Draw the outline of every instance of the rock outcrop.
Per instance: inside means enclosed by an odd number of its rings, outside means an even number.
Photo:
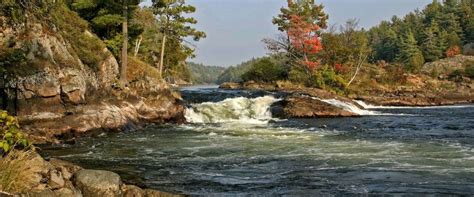
[[[28,192],[10,193],[0,191],[0,196],[25,197],[52,197],[56,196],[61,197],[169,197],[182,196],[150,189],[143,189],[133,185],[128,185],[123,183],[119,175],[113,172],[100,170],[87,170],[69,162],[56,159],[44,160],[40,155],[35,152],[19,153],[28,155],[22,158],[21,162],[16,165],[27,166],[26,171],[22,172],[22,176],[24,180],[20,183],[22,190]]]
[[[96,51],[101,58],[94,64],[83,62],[71,42],[64,37],[54,25],[50,26],[32,18],[27,23],[14,26],[10,25],[0,18],[0,46],[9,46],[8,50],[19,51],[25,55],[25,59],[12,65],[12,74],[3,77],[3,81],[0,81],[1,104],[18,117],[23,128],[31,137],[35,143],[54,143],[60,140],[86,134],[90,131],[103,130],[117,130],[132,129],[144,123],[160,123],[170,121],[183,122],[183,107],[180,100],[180,96],[164,83],[158,80],[145,77],[137,81],[133,81],[127,89],[114,89],[113,84],[117,81],[119,66],[116,59],[105,47]],[[84,29],[83,34],[95,38],[93,34]]]
[[[359,115],[354,113],[337,107],[316,99],[306,96],[290,96],[282,101],[275,103],[272,107],[272,114],[278,117],[283,118],[313,118],[336,117],[354,117]]]
[[[238,83],[231,82],[227,82],[222,84],[219,86],[219,88],[224,89],[241,89],[242,87],[242,85]]]

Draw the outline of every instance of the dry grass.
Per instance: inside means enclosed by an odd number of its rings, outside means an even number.
[[[6,156],[0,159],[0,191],[11,193],[19,193],[24,192],[30,189],[29,186],[33,180],[29,177],[32,175],[31,170],[31,164],[35,164],[31,161],[37,157],[35,152],[33,150],[25,151],[13,150]]]
[[[131,81],[139,80],[145,78],[146,76],[155,79],[159,79],[159,73],[158,69],[146,63],[141,61],[138,59],[134,57],[129,57],[129,61],[128,70],[127,69],[128,74],[127,78]]]

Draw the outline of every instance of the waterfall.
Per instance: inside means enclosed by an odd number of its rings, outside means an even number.
[[[319,99],[322,101],[329,104],[347,111],[360,115],[378,115],[378,113],[373,111],[365,110],[367,109],[362,109],[352,103],[347,102],[335,99]]]
[[[259,124],[266,123],[273,118],[270,110],[270,106],[280,100],[270,96],[265,96],[251,99],[243,97],[233,98],[228,99],[218,102],[209,102],[198,104],[194,104],[189,108],[186,109],[185,114],[186,120],[191,123],[213,123],[236,122],[241,122]]]

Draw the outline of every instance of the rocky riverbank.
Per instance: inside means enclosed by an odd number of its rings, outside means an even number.
[[[28,23],[14,26],[7,23],[8,19],[0,16],[0,46],[9,46],[1,53],[10,61],[17,61],[5,67],[7,71],[0,82],[0,102],[2,108],[17,116],[24,131],[28,133],[33,143],[55,143],[99,131],[110,131],[131,130],[147,123],[183,122],[183,108],[179,93],[175,92],[164,82],[152,77],[151,72],[158,72],[149,65],[134,60],[130,62],[128,74],[129,86],[123,89],[116,88],[119,71],[119,65],[115,57],[105,47],[96,36],[83,27],[75,27],[81,36],[96,41],[90,44],[95,44],[98,48],[86,48],[90,45],[80,46],[69,37],[69,32],[63,32],[59,29],[34,18],[29,18]],[[85,50],[90,57],[80,56]],[[14,60],[9,60],[15,54],[20,57]],[[85,62],[93,58],[94,62]],[[70,20],[82,20],[78,18]]]
[[[369,104],[380,106],[430,106],[443,105],[466,104],[474,102],[474,87],[470,83],[458,83],[455,91],[432,91],[429,89],[423,89],[425,84],[422,84],[417,87],[406,87],[402,86],[395,90],[388,90],[376,89],[358,94],[351,94],[344,96],[330,92],[321,89],[304,87],[285,82],[280,82],[268,84],[262,83],[251,82],[242,83],[224,83],[219,86],[223,89],[234,89],[261,90],[284,93],[286,95],[282,101],[275,103],[272,107],[272,112],[275,116],[287,118],[311,118],[334,117],[352,117],[361,115],[350,110],[351,108],[364,110],[364,107],[353,101],[356,100],[361,100]],[[342,102],[344,106],[336,106],[332,103],[323,101],[334,100]]]
[[[119,175],[113,172],[100,170],[88,170],[69,162],[57,159],[50,159],[47,161],[34,151],[19,152],[15,151],[12,156],[8,156],[0,161],[0,165],[7,168],[0,169],[0,172],[4,175],[9,173],[5,171],[12,170],[16,176],[10,176],[11,180],[6,180],[2,179],[2,181],[10,181],[10,188],[17,191],[12,193],[4,192],[0,192],[0,196],[13,197],[51,197],[55,196],[86,197],[109,196],[120,197],[164,197],[181,196],[155,190],[147,189],[143,189],[136,186],[123,183]],[[15,172],[20,169],[22,172]]]

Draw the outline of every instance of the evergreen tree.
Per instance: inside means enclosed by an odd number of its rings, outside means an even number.
[[[123,34],[123,21],[130,20],[133,18],[132,12],[137,8],[141,0],[72,0],[71,6],[81,17],[90,22],[93,32],[99,36],[104,41],[111,52],[117,57],[118,57],[121,52],[124,38]],[[128,37],[133,39],[142,32],[142,28],[138,26],[127,26],[128,33]],[[127,8],[127,17],[124,16],[124,3]]]
[[[389,22],[384,21],[380,25],[375,28],[371,29],[370,31],[377,36],[377,39],[374,39],[374,35],[372,35],[371,42],[372,47],[374,50],[374,60],[384,60],[389,62],[393,62],[396,58],[399,51],[399,42],[397,37],[397,33],[392,29]]]
[[[418,47],[417,42],[415,38],[413,33],[409,30],[405,35],[400,38],[400,51],[397,58],[399,62],[405,63],[405,67],[407,71],[413,72],[417,72],[421,68],[425,61],[422,52]]]
[[[162,78],[164,68],[165,54],[168,54],[166,49],[172,47],[167,47],[169,43],[181,49],[180,52],[184,53],[181,58],[175,56],[176,59],[172,65],[180,65],[185,66],[185,61],[188,56],[192,55],[193,51],[192,49],[183,45],[184,38],[191,36],[196,41],[206,37],[205,33],[189,26],[189,24],[196,24],[197,22],[194,18],[185,16],[185,15],[196,12],[196,8],[190,5],[186,5],[185,0],[153,0],[153,5],[152,6],[154,13],[157,17],[161,26],[160,30],[162,35],[161,43],[159,71]],[[172,59],[169,58],[167,60],[169,64]]]
[[[425,9],[422,12],[424,16],[424,23],[426,24],[430,24],[434,21],[438,21],[440,18],[442,10],[442,4],[437,0],[433,0],[433,1],[431,4],[427,5]]]
[[[424,29],[424,36],[422,44],[422,48],[424,57],[426,61],[433,61],[437,60],[442,57],[444,51],[441,45],[445,42],[439,40],[442,39],[441,37],[441,33],[438,24],[434,21],[432,21],[430,26]]]
[[[462,0],[461,2],[459,14],[461,28],[462,28],[464,34],[461,38],[463,43],[469,43],[474,42],[474,10],[473,5],[474,7],[474,1],[472,0]]]

